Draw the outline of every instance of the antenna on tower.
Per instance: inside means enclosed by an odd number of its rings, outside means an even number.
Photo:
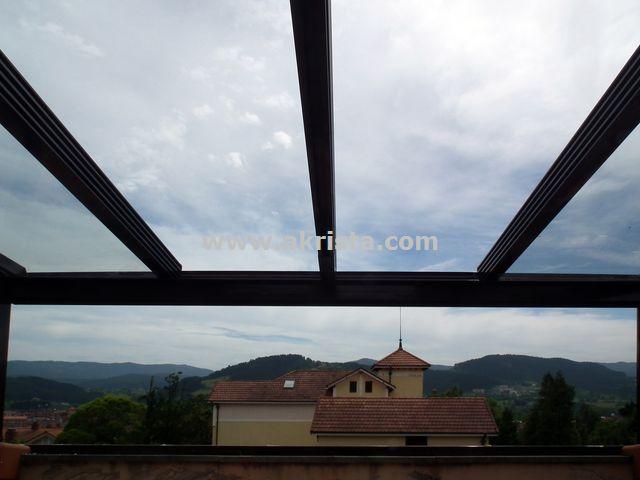
[[[399,349],[402,349],[402,307],[399,307]]]

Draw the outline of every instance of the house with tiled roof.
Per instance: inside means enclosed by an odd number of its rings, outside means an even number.
[[[370,370],[361,368],[350,371],[292,371],[273,380],[261,381],[217,381],[208,400],[213,406],[213,445],[479,445],[487,442],[489,437],[499,433],[496,424],[484,397],[423,397],[423,377],[430,364],[405,350],[400,342],[399,348],[373,365]]]

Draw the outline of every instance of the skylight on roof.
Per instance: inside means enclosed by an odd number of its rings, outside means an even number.
[[[284,388],[289,389],[290,389],[294,388],[295,382],[295,380],[285,380],[284,383]]]

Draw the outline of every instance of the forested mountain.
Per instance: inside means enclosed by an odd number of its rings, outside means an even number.
[[[97,379],[86,379],[73,381],[73,383],[86,389],[98,391],[142,394],[148,391],[152,379],[155,386],[163,387],[166,382],[164,380],[170,373],[162,373],[157,375],[141,374],[130,374],[113,377]]]
[[[633,394],[634,382],[622,372],[615,371],[594,362],[580,362],[559,358],[544,358],[520,355],[489,355],[484,357],[459,363],[453,366],[435,365],[425,372],[424,392],[429,395],[435,389],[439,392],[444,392],[456,386],[469,395],[475,389],[490,389],[499,385],[511,385],[529,382],[539,382],[545,373],[561,371],[569,383],[580,389],[596,393],[627,397]],[[365,366],[367,359],[343,363],[330,363],[317,361],[298,355],[289,354],[256,358],[250,361],[227,367],[212,373],[206,377],[194,377],[183,381],[184,388],[188,391],[203,391],[211,387],[216,380],[224,379],[235,380],[260,380],[271,379],[292,370],[311,370],[315,369],[334,370],[348,370]]]
[[[216,381],[223,379],[240,380],[260,380],[271,379],[293,370],[350,370],[366,366],[370,359],[341,363],[322,362],[294,354],[284,354],[258,358],[224,368],[214,372],[184,365],[101,364],[92,362],[10,362],[10,375],[7,387],[7,401],[15,405],[33,406],[32,399],[39,399],[45,402],[83,403],[105,392],[125,393],[137,397],[147,392],[152,375],[156,386],[162,386],[166,375],[183,371],[181,386],[188,393],[208,393]],[[633,397],[635,381],[624,373],[593,362],[577,362],[560,358],[546,358],[518,355],[489,355],[484,357],[459,363],[452,367],[435,365],[425,372],[424,392],[428,395],[435,389],[440,394],[458,386],[465,394],[473,394],[476,388],[482,393],[491,396],[504,386],[516,387],[527,384],[532,384],[516,392],[519,398],[535,395],[536,385],[547,372],[562,372],[568,383],[582,391],[611,396],[623,401]],[[34,367],[39,374],[16,377],[16,372],[33,371]],[[115,371],[124,370],[144,373],[128,373],[120,375],[107,376]],[[184,377],[203,370],[207,375]],[[55,381],[55,377],[72,379],[66,382]],[[54,379],[39,378],[50,374]],[[86,377],[91,373],[96,374],[94,378]]]
[[[625,374],[630,377],[636,377],[636,362],[614,362],[612,363],[600,363],[600,365],[604,366],[612,370],[621,372]]]
[[[209,386],[216,380],[220,379],[239,380],[265,380],[272,379],[293,370],[353,370],[364,366],[356,362],[335,363],[318,361],[296,354],[283,354],[257,358],[246,362],[226,367],[214,372],[203,378],[196,377],[184,379],[182,383],[184,389],[188,391],[197,391]]]
[[[12,360],[8,362],[7,376],[36,376],[64,382],[75,383],[76,380],[94,380],[134,374],[150,376],[165,376],[171,373],[180,371],[185,376],[204,376],[209,374],[212,370],[179,364],[140,364],[128,362],[124,363],[72,362],[58,361],[34,361]]]
[[[9,407],[14,408],[37,408],[43,406],[44,403],[68,403],[74,405],[78,405],[89,401],[101,395],[97,393],[88,392],[82,388],[71,384],[58,382],[53,380],[31,376],[23,377],[11,377],[7,378],[6,395],[5,400]]]
[[[539,382],[543,375],[548,372],[562,372],[567,382],[579,389],[622,396],[629,396],[633,393],[634,381],[621,372],[612,370],[600,364],[591,362],[578,362],[561,358],[544,358],[521,355],[489,355],[481,358],[470,360],[456,364],[452,369],[443,371],[427,371],[425,378],[425,393],[431,392],[434,388],[441,392],[456,386],[467,392],[476,389],[485,389],[501,385],[509,385],[520,384],[524,382]]]

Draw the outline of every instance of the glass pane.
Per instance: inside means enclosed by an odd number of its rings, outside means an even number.
[[[0,128],[0,252],[25,267],[29,272],[98,271],[144,271],[148,268],[76,199],[18,142],[4,128]]]
[[[537,2],[489,1],[371,1],[337,0],[333,2],[336,157],[337,234],[370,234],[378,243],[390,235],[437,236],[438,251],[344,251],[337,256],[340,270],[386,269],[391,270],[474,270],[640,42],[640,2],[630,1],[590,3],[588,9],[578,0],[545,0]]]
[[[272,235],[277,246],[283,235],[298,235],[299,230],[313,232],[313,220],[289,4],[287,0],[194,2],[144,1],[83,2],[79,1],[34,3],[26,0],[0,4],[0,43],[2,48],[183,265],[184,269],[317,269],[316,252],[248,248],[244,250],[212,249],[212,236]]]
[[[640,197],[637,190],[640,185],[640,129],[636,128],[631,134],[513,265],[509,272],[519,272],[640,274]]]

